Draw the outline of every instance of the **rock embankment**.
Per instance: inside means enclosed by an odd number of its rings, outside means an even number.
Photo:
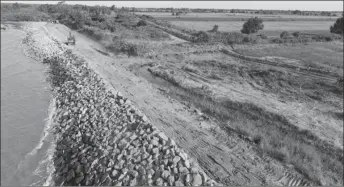
[[[56,145],[56,150],[54,154],[54,164],[55,168],[54,177],[55,185],[93,185],[142,186],[147,185],[170,186],[182,186],[219,185],[209,178],[202,170],[183,150],[179,149],[175,142],[157,129],[150,123],[146,116],[133,106],[130,101],[118,92],[114,93],[107,90],[105,84],[97,74],[89,68],[86,62],[64,49],[62,43],[49,38],[37,37],[31,33],[25,41],[29,53],[38,59],[45,57],[44,62],[49,64],[49,79],[53,86],[56,103],[56,112],[54,116],[54,130]]]
[[[42,61],[45,58],[53,56],[58,56],[63,54],[67,49],[62,46],[62,42],[59,42],[58,40],[51,36],[47,36],[43,31],[38,29],[26,27],[22,27],[23,31],[26,33],[26,37],[24,38],[22,42],[22,46],[26,55],[38,61]]]

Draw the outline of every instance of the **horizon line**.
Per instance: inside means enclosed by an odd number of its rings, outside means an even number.
[[[338,10],[334,10],[333,7],[343,7],[343,1],[271,1],[252,1],[248,6],[247,4],[248,1],[199,1],[199,3],[206,4],[211,2],[214,7],[209,8],[209,6],[205,7],[189,7],[194,6],[194,1],[173,1],[173,3],[170,1],[63,1],[68,5],[77,5],[77,4],[89,6],[106,6],[108,7],[114,5],[117,7],[140,8],[153,8],[157,9],[172,8],[179,9],[183,8],[192,9],[218,9],[229,10],[233,9],[242,10],[259,10],[282,11],[291,11],[295,10],[306,11],[313,11],[336,12],[343,12],[343,9]],[[320,7],[320,4],[325,3],[328,7],[328,5],[332,5],[330,11],[329,9],[317,10],[313,7],[312,9],[301,8],[302,6],[298,6],[298,8],[288,8],[266,7],[267,6],[272,6],[272,4],[282,6],[278,3],[282,3],[286,4],[286,2],[290,6],[288,3],[295,3],[301,5],[303,5],[303,7],[311,5],[314,6],[314,3],[317,3]],[[1,4],[6,3],[10,3],[31,4],[56,4],[62,1],[8,1],[4,0],[6,1],[1,1]],[[147,3],[149,2],[153,3],[157,2],[160,4],[170,4],[168,5],[148,6],[138,5],[143,3]],[[238,5],[231,8],[223,8],[223,7],[233,3]],[[215,7],[214,3],[218,3],[220,2],[222,3],[221,7]],[[178,4],[185,4],[180,6],[176,5],[178,2],[182,2]],[[132,5],[133,2],[136,2],[136,6]],[[249,7],[254,4],[255,8]],[[256,7],[262,5],[266,5],[262,7]],[[240,6],[246,6],[244,8]],[[189,4],[189,6],[184,5]],[[341,4],[341,6],[337,5]],[[322,8],[325,6],[321,6]],[[188,3],[192,2],[191,4]],[[243,4],[242,3],[247,3]]]

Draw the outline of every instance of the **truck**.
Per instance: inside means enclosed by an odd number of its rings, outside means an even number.
[[[69,38],[68,36],[66,44],[68,45],[72,44],[70,45],[75,45],[76,41],[74,34],[73,36],[71,31],[70,30],[69,34]]]

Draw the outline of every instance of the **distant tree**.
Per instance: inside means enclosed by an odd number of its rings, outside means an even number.
[[[295,14],[300,15],[303,13],[299,10],[296,10],[291,13]]]
[[[138,27],[142,26],[146,26],[147,24],[148,23],[144,20],[140,20],[137,24]]]
[[[20,6],[17,2],[12,5],[13,9],[19,9],[20,7]]]
[[[211,40],[210,36],[207,32],[201,31],[200,31],[194,36],[196,36],[195,41],[196,42],[202,42],[200,43],[205,42],[209,42]]]
[[[288,31],[283,31],[280,35],[281,40],[282,39],[287,37],[291,35],[290,34]]]
[[[254,18],[249,18],[243,25],[243,27],[241,31],[242,33],[247,34],[255,33],[264,28],[263,20],[260,18],[256,17]]]
[[[299,38],[300,32],[297,31],[297,32],[292,33],[293,36],[297,38],[298,36]]]
[[[89,16],[86,12],[78,10],[73,10],[70,14],[71,22],[72,20],[72,25],[74,29],[78,29],[82,28],[85,24],[85,23],[90,21],[90,17]]]
[[[112,5],[110,9],[113,11],[117,10],[116,9],[116,6],[114,5]]]
[[[213,30],[212,28],[211,32],[217,32],[219,27],[218,25],[214,25]]]
[[[343,35],[343,24],[344,20],[342,16],[341,18],[338,18],[334,24],[334,25],[330,27],[330,32],[333,33],[339,34]]]

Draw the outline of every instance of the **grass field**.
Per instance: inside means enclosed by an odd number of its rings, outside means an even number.
[[[311,66],[316,66],[322,68],[326,68],[332,71],[336,72],[341,75],[343,74],[343,43],[339,42],[318,42],[316,43],[312,43],[308,45],[301,44],[287,45],[270,44],[264,45],[253,45],[255,46],[247,45],[238,45],[235,47],[235,51],[241,54],[249,56],[261,57],[268,56],[277,56],[294,59],[298,59]]]
[[[317,22],[311,21],[283,21],[279,22],[264,22],[264,29],[259,33],[263,33],[269,36],[279,36],[282,31],[292,31],[290,32],[297,31],[317,34],[326,34],[330,33],[329,30],[330,26],[333,25],[333,21],[315,21]],[[172,24],[188,29],[204,31],[211,30],[216,23],[219,27],[219,31],[230,32],[234,31],[239,33],[244,22],[245,21],[232,21],[228,22],[222,21],[184,21],[171,21]]]
[[[143,12],[141,13],[136,13],[139,14],[149,15],[155,17],[156,19],[172,21],[182,20],[187,21],[202,21],[206,20],[213,21],[240,21],[243,19],[245,19],[256,16],[261,18],[265,21],[329,21],[337,19],[339,16],[334,17],[322,16],[311,16],[289,15],[266,15],[258,14],[228,13],[189,13],[185,15],[180,16],[180,18],[178,18],[170,13],[164,12]]]
[[[282,31],[288,31],[293,32],[297,31],[315,34],[329,34],[329,28],[335,21],[339,17],[317,16],[311,16],[289,15],[273,15],[243,14],[221,13],[191,13],[184,15],[180,16],[180,18],[171,15],[171,13],[161,12],[145,12],[141,14],[149,15],[161,20],[166,20],[177,26],[188,29],[199,31],[204,31],[211,30],[215,24],[219,25],[219,31],[226,32],[240,32],[245,20],[249,19],[247,18],[258,16],[264,20],[264,29],[258,33],[263,33],[268,36],[279,36]]]

